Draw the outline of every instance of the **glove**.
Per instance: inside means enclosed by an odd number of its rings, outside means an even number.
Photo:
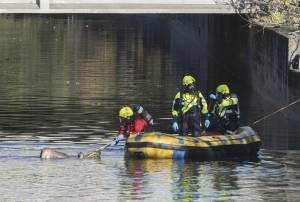
[[[114,146],[118,144],[118,141],[114,140],[113,140],[111,144],[111,146]]]
[[[117,136],[115,140],[119,142],[119,141],[124,140],[124,135],[123,134],[118,136]]]
[[[206,129],[207,128],[210,126],[210,121],[207,119],[206,119],[204,124]]]
[[[173,122],[172,127],[173,131],[176,132],[178,131],[179,127],[177,123],[178,122]]]
[[[149,125],[152,126],[153,126],[153,120],[152,118],[149,122]]]
[[[111,146],[113,146],[117,145],[119,141],[124,140],[124,135],[120,135],[118,136],[112,141]]]
[[[217,99],[216,95],[212,94],[210,94],[209,97],[210,99],[215,100]]]

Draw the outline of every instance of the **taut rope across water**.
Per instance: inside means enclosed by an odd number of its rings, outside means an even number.
[[[249,126],[253,125],[252,126],[257,124],[258,123],[270,117],[279,112],[284,110],[293,105],[299,102],[300,100],[300,98],[295,101],[275,111],[257,120],[250,124],[249,125]]]

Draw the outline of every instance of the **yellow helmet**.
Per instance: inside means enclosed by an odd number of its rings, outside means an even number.
[[[191,84],[195,83],[196,80],[191,76],[189,75],[187,75],[183,77],[182,84],[183,86],[187,86]]]
[[[128,106],[124,106],[120,109],[119,113],[119,117],[127,119],[131,119],[130,118],[133,114],[133,110]]]
[[[223,84],[219,85],[216,89],[216,93],[227,94],[231,93],[230,92],[229,88],[226,84]]]

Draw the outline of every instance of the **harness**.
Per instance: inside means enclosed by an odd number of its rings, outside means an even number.
[[[224,118],[227,120],[228,118],[228,120],[233,119],[240,119],[240,111],[238,103],[237,105],[233,105],[228,107],[226,107]]]
[[[218,107],[215,109],[215,113],[218,117],[227,120],[225,121],[235,120],[239,120],[240,118],[240,110],[238,102],[237,104],[233,104],[223,108],[223,109],[220,110]]]
[[[180,91],[180,103],[181,101],[179,108],[179,114],[192,113],[200,110],[201,112],[202,106],[202,99],[199,95],[200,92],[198,91],[191,93],[187,93],[190,95],[192,95],[192,99],[191,97],[190,101],[186,101],[188,100],[184,98],[184,94],[188,94]],[[182,109],[185,107],[188,108],[184,113]],[[189,105],[192,105],[190,108]],[[193,103],[194,102],[196,103]]]

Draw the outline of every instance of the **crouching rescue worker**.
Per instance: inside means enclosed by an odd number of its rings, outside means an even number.
[[[210,125],[205,125],[208,131],[217,131],[223,134],[230,134],[234,131],[239,127],[240,113],[238,101],[238,98],[236,94],[230,94],[230,92],[229,87],[225,84],[220,84],[216,89],[216,90],[215,94],[210,94],[209,97],[213,102],[212,109],[209,114],[209,118],[211,123]]]
[[[112,146],[117,145],[119,141],[124,140],[124,139],[129,137],[129,135],[139,135],[139,133],[143,132],[145,127],[149,125],[153,125],[153,119],[151,115],[141,106],[140,105],[132,104],[133,105],[125,106],[121,107],[120,111],[119,112],[120,128],[117,135],[114,140],[111,144]]]
[[[207,107],[207,103],[205,99],[200,91],[196,89],[196,83],[195,85],[196,80],[190,75],[183,76],[182,85],[182,89],[176,95],[174,99],[172,107],[172,111],[173,121],[172,128],[174,132],[178,132],[180,136],[186,135],[190,132],[194,136],[200,136],[201,132],[201,114],[206,118],[208,111]],[[205,120],[206,125],[209,125],[209,119]]]

